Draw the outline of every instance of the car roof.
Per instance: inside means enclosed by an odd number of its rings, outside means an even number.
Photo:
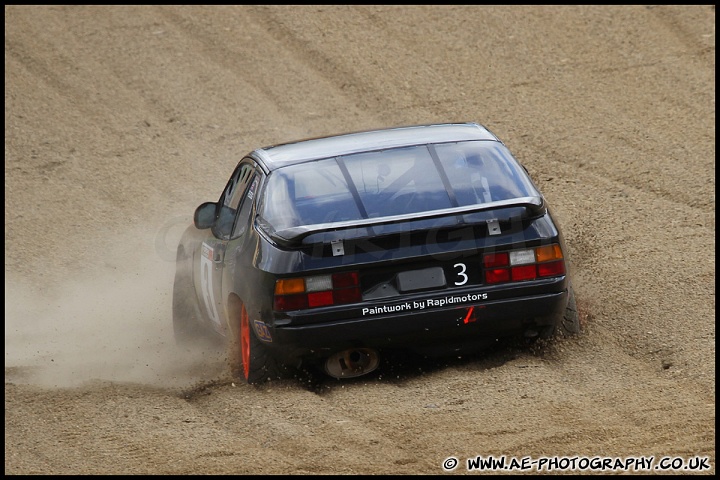
[[[361,152],[424,144],[478,140],[500,141],[485,127],[476,123],[444,123],[399,127],[350,133],[332,136],[306,139],[294,142],[264,147],[255,150],[249,155],[270,170],[274,170],[285,166],[309,161]]]

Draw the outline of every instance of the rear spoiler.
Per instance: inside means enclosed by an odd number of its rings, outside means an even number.
[[[282,245],[289,246],[298,245],[307,237],[314,234],[357,228],[377,226],[395,223],[401,223],[442,217],[452,215],[461,215],[510,207],[524,207],[530,210],[533,216],[543,214],[545,210],[545,204],[543,196],[530,196],[459,207],[454,207],[424,212],[348,221],[317,224],[292,227],[275,231],[264,229],[273,240]],[[264,227],[269,226],[263,222]]]

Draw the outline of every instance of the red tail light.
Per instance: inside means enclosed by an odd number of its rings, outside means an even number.
[[[275,286],[274,311],[286,311],[359,302],[362,297],[359,285],[359,276],[357,272],[344,272],[330,275],[324,275],[283,279],[277,280]]]
[[[483,265],[485,269],[485,283],[492,284],[513,281],[522,281],[545,277],[559,276],[565,274],[565,264],[563,254],[559,244],[553,244],[534,248],[513,250],[508,252],[491,253],[483,255]]]
[[[518,281],[535,279],[537,276],[537,269],[535,265],[530,265],[526,266],[511,267],[511,275],[512,281]]]
[[[308,302],[307,295],[303,294],[297,295],[275,295],[274,309],[280,311],[297,310],[304,309],[308,308]]]
[[[307,293],[308,303],[308,307],[312,308],[317,307],[331,305],[334,303],[332,291],[324,291],[320,292]]]
[[[506,251],[501,253],[485,254],[483,258],[483,261],[485,268],[500,267],[505,267],[509,265],[509,255]]]
[[[506,268],[498,269],[486,270],[486,283],[495,283],[506,282],[510,280],[510,270]]]

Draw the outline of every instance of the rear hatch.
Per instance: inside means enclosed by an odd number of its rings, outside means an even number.
[[[487,255],[546,244],[557,236],[543,199],[527,174],[501,142],[478,140],[413,146],[359,153],[289,165],[272,171],[265,182],[258,210],[257,226],[279,249],[301,251],[303,279],[289,279],[275,292],[287,300],[279,309],[286,312],[311,308],[332,309],[343,304],[379,304],[449,291],[463,291],[482,286],[488,282],[488,269],[497,269],[497,279],[511,272],[507,253],[497,262]],[[332,277],[350,271],[350,277]],[[516,258],[531,254],[521,252]],[[314,320],[323,316],[320,310]]]
[[[303,303],[288,303],[275,311],[281,311],[292,324],[314,323],[356,318],[369,314],[392,313],[396,307],[415,304],[430,307],[442,307],[444,303],[465,303],[489,299],[498,300],[514,296],[546,293],[554,280],[565,273],[559,234],[547,211],[535,216],[514,214],[526,207],[502,209],[507,215],[504,220],[480,221],[451,226],[427,228],[428,220],[417,220],[392,225],[407,227],[404,232],[373,236],[360,234],[366,229],[352,228],[327,232],[335,239],[344,231],[347,235],[341,240],[330,240],[321,232],[308,234],[302,243],[292,249],[301,255],[301,267],[287,276],[292,280],[303,280],[303,291],[294,290],[289,297],[300,299]]]

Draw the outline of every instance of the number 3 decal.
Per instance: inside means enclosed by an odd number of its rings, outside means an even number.
[[[466,265],[462,263],[458,263],[454,265],[454,268],[460,268],[460,270],[457,274],[459,278],[459,281],[455,281],[454,283],[456,286],[460,286],[466,284],[468,280],[468,277],[466,273]]]

